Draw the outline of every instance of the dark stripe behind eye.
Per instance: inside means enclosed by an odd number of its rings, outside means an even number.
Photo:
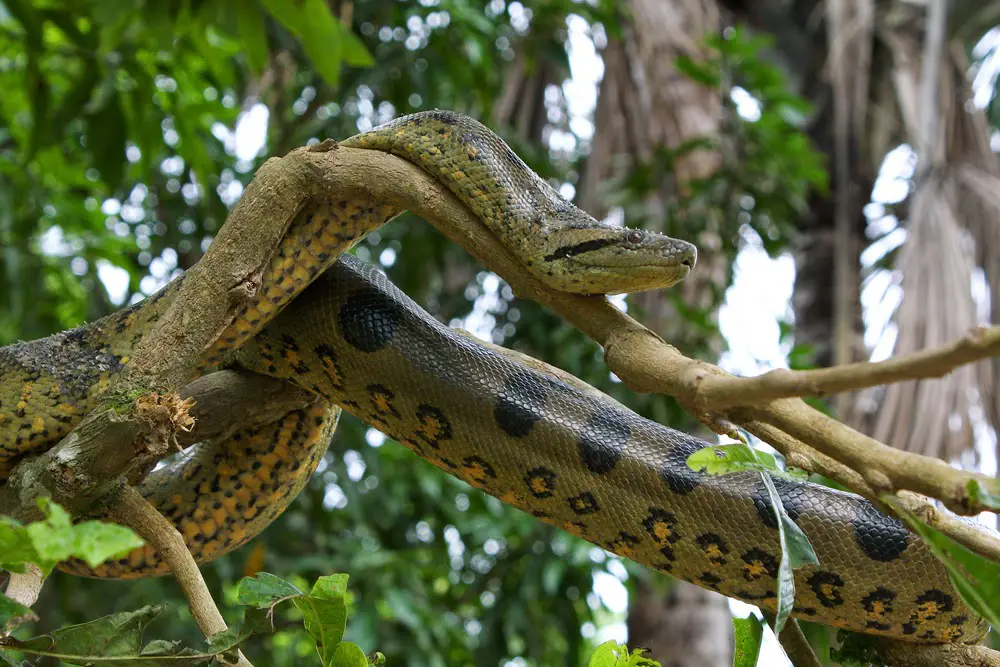
[[[552,253],[544,258],[545,261],[551,261],[556,259],[565,258],[592,251],[611,245],[618,243],[618,239],[596,239],[573,245],[560,247]]]

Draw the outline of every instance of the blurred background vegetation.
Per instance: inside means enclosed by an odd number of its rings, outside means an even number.
[[[928,245],[910,243],[922,218],[911,207],[917,129],[913,117],[925,16],[917,4],[831,1],[589,0],[0,0],[0,344],[43,336],[91,320],[151,293],[197,261],[262,161],[309,142],[349,136],[404,113],[446,107],[477,117],[498,131],[532,167],[592,214],[655,228],[699,244],[697,272],[678,290],[629,298],[626,306],[684,352],[745,372],[864,359],[958,335],[977,322],[998,320],[1000,273],[997,147],[998,3],[953,1],[948,19],[951,49],[942,68],[938,141],[931,144],[938,175],[952,166],[965,170],[941,204],[954,215],[937,217]],[[263,569],[304,584],[332,571],[349,572],[354,601],[347,638],[398,665],[580,665],[602,639],[626,637],[669,665],[731,665],[730,608],[719,596],[669,582],[519,513],[433,468],[356,420],[345,417],[320,471],[296,503],[254,543],[204,569],[212,589],[225,601],[240,577]],[[372,235],[355,253],[384,267],[392,280],[440,319],[561,366],[657,421],[692,431],[697,425],[668,398],[630,395],[607,373],[600,348],[536,305],[516,300],[504,284],[410,215]],[[868,392],[825,408],[896,445],[995,470],[996,367],[987,361],[954,380],[912,384],[900,395]],[[39,631],[165,600],[178,601],[155,635],[198,641],[173,580],[97,582],[54,575],[37,606]],[[290,616],[277,619],[280,631],[248,647],[257,665],[314,664],[311,645]],[[940,262],[940,238],[958,239],[960,260]]]

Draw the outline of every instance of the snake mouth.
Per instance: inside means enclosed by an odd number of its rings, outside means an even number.
[[[634,247],[624,245],[606,246],[599,251],[565,256],[566,260],[572,263],[593,268],[624,269],[683,269],[684,276],[693,269],[697,261],[697,248],[692,244],[676,239],[664,238],[654,245]]]

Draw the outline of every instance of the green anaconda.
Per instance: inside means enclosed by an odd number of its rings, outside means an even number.
[[[285,509],[312,475],[327,446],[341,407],[376,427],[443,470],[536,517],[643,565],[773,610],[780,545],[768,493],[756,472],[712,477],[689,469],[685,459],[706,443],[643,418],[604,395],[543,365],[523,363],[515,354],[483,345],[440,324],[374,270],[343,251],[400,212],[373,201],[315,202],[297,218],[269,264],[258,300],[247,305],[205,357],[205,367],[234,366],[290,381],[318,396],[315,404],[263,427],[247,428],[224,441],[203,443],[141,482],[140,490],[176,525],[199,562],[211,560],[249,541]],[[669,285],[683,278],[694,263],[694,247],[661,235],[603,225],[566,202],[484,126],[451,112],[427,112],[404,118],[348,140],[341,145],[387,151],[410,160],[444,182],[519,257],[527,269],[552,286],[574,292],[627,292]],[[860,497],[813,484],[773,478],[785,510],[811,539],[820,563],[796,570],[795,616],[857,631],[926,642],[975,641],[983,635],[986,625],[960,600],[941,565],[915,535]],[[41,340],[0,349],[0,481],[20,459],[55,445],[93,407],[176,292],[176,282],[149,299],[92,324]],[[63,568],[87,576],[130,578],[166,573],[158,554],[147,547],[93,569],[74,561]]]

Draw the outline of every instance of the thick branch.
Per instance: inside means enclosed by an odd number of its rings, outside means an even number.
[[[952,644],[920,644],[884,639],[878,641],[880,657],[888,664],[898,667],[1000,667],[1000,652],[978,645]]]
[[[121,488],[122,476],[134,482],[143,477],[172,448],[161,448],[154,452],[141,452],[130,446],[109,448],[103,436],[115,439],[120,431],[127,438],[136,431],[126,423],[112,422],[113,428],[101,430],[91,421],[79,426],[60,447],[19,465],[7,483],[0,486],[0,514],[9,515],[25,522],[41,519],[41,515],[34,500],[46,491],[40,480],[61,478],[63,474],[69,475],[73,483],[80,474],[91,480],[109,479],[108,486],[92,485],[96,496],[113,489]],[[304,391],[286,382],[244,371],[223,371],[198,378],[180,392],[180,397],[195,402],[189,413],[195,420],[194,429],[177,434],[178,445],[185,447],[200,441],[227,436],[239,429],[270,423],[290,411],[309,405],[314,399]],[[64,503],[66,498],[56,498],[57,502]]]

